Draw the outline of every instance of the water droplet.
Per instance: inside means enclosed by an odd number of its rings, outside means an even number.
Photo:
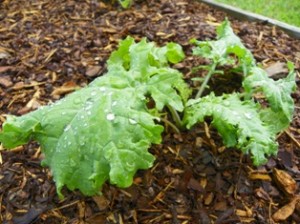
[[[97,92],[96,91],[92,91],[91,94],[91,96],[93,96],[97,95]]]
[[[71,127],[70,125],[67,125],[64,129],[65,132],[69,130]]]
[[[225,106],[229,106],[230,104],[230,102],[226,101],[223,103]]]
[[[117,104],[116,100],[115,102],[114,100],[112,103],[112,106],[116,106]]]
[[[245,113],[244,116],[249,119],[252,119],[253,117],[252,113],[248,112],[249,113]]]
[[[235,111],[234,111],[231,113],[235,116],[237,116],[239,114]]]
[[[73,102],[75,103],[73,104],[80,104],[81,103],[81,99],[79,98],[75,98]]]
[[[86,117],[83,115],[81,115],[80,118],[83,119]]]
[[[83,126],[86,127],[89,125],[86,123],[84,123]]]
[[[90,115],[92,114],[91,111],[87,111],[87,115],[91,116]]]
[[[105,92],[106,90],[106,88],[105,87],[101,87],[98,89],[102,92]]]
[[[134,163],[126,162],[127,169],[129,170],[133,170],[135,167]]]
[[[115,115],[112,113],[108,113],[110,114],[107,114],[106,118],[107,120],[111,121],[115,119]]]
[[[89,103],[85,108],[85,110],[90,110],[92,107],[91,103],[90,105]]]
[[[129,119],[129,123],[132,124],[137,124],[137,121],[133,119]]]

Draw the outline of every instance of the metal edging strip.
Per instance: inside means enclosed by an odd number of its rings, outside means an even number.
[[[256,21],[273,25],[283,30],[288,34],[293,37],[297,39],[300,39],[300,28],[277,20],[273,19],[254,13],[250,12],[231,6],[227,5],[228,4],[219,3],[213,0],[198,0],[196,1],[202,2],[213,7],[221,10],[236,18],[251,21]]]

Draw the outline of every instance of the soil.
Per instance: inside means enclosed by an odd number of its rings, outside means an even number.
[[[300,93],[298,88],[293,95],[295,102],[295,115],[290,127],[278,136],[279,146],[278,155],[269,159],[268,164],[254,168],[249,157],[234,149],[225,149],[219,136],[208,124],[200,126],[179,135],[166,126],[162,145],[154,145],[150,150],[157,159],[152,169],[138,172],[131,187],[122,190],[106,183],[102,190],[102,195],[91,197],[82,196],[81,192],[64,190],[65,200],[59,200],[56,193],[55,185],[48,169],[39,165],[42,157],[38,144],[33,142],[9,151],[0,150],[0,222],[20,224],[35,223],[171,223],[300,223],[300,195],[299,191],[300,179]],[[131,35],[137,40],[146,37],[160,45],[173,41],[180,43],[184,48],[187,58],[176,67],[183,72],[193,88],[190,78],[201,75],[192,73],[192,68],[198,64],[200,59],[191,56],[191,46],[188,40],[195,38],[203,40],[216,38],[215,28],[225,17],[229,18],[236,33],[273,77],[286,75],[286,70],[282,66],[282,62],[291,61],[296,65],[297,84],[299,88],[300,49],[300,41],[292,38],[280,30],[263,24],[236,20],[225,14],[196,1],[182,0],[160,0],[138,1],[128,10],[122,10],[117,3],[113,4],[96,0],[65,1],[57,0],[1,0],[0,5],[0,119],[3,124],[6,114],[21,115],[62,98],[66,94],[86,85],[95,78],[106,71],[106,61],[112,51],[116,49],[119,40]],[[216,81],[220,89],[237,88],[234,82],[221,83]]]

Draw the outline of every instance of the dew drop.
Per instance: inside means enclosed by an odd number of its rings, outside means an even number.
[[[75,103],[73,104],[80,104],[81,103],[81,99],[79,98],[75,98],[73,102]]]
[[[92,114],[91,111],[87,111],[87,115],[91,116],[90,115]]]
[[[115,119],[115,115],[112,113],[110,113],[106,115],[106,119],[110,121],[114,120]]]
[[[133,170],[135,167],[134,163],[126,162],[127,169],[129,170]]]
[[[85,108],[85,110],[90,110],[92,107],[91,103],[90,105],[89,103]]]
[[[135,125],[133,124],[137,124],[137,121],[133,119],[129,119],[129,123]]]
[[[226,101],[224,103],[225,106],[229,106],[230,104],[230,102]]]
[[[249,119],[252,119],[253,117],[254,116],[250,113],[245,113],[244,116]]]
[[[84,115],[81,115],[80,118],[83,119],[85,118]]]
[[[71,127],[70,125],[67,125],[64,129],[65,132],[69,130]]]
[[[234,111],[231,113],[235,116],[239,115],[238,114],[238,113]]]
[[[101,87],[98,89],[102,92],[105,92],[106,90],[106,88],[105,87]]]

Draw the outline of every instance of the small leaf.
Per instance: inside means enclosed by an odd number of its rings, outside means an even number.
[[[295,80],[295,72],[293,71],[293,67],[290,66],[290,72],[286,78],[275,81],[268,77],[267,73],[262,69],[258,67],[252,67],[249,77],[248,75],[243,82],[244,89],[247,94],[251,94],[257,92],[262,92],[265,96],[269,103],[270,106],[271,107],[261,111],[261,116],[264,121],[270,125],[270,129],[273,133],[277,133],[288,127],[289,124],[292,119],[292,117],[294,110],[294,102],[290,94],[295,90],[296,85]],[[275,118],[277,122],[273,122]]]
[[[167,50],[166,55],[168,59],[168,61],[174,64],[179,62],[183,60],[185,57],[181,46],[175,43],[168,43],[166,46]]]
[[[128,7],[132,4],[133,0],[118,0],[120,4],[123,8],[130,8]]]
[[[225,20],[217,29],[217,40],[205,41],[198,41],[194,39],[190,41],[198,47],[193,49],[193,54],[196,55],[201,56],[205,58],[210,59],[215,63],[219,65],[235,65],[236,59],[231,55],[235,55],[238,59],[237,66],[241,68],[245,75],[250,70],[248,69],[256,63],[252,54],[242,43],[238,36],[235,35],[232,29],[228,20]]]
[[[238,94],[225,95],[221,96],[215,96],[214,93],[197,100],[189,100],[187,106],[184,121],[189,128],[198,122],[203,122],[206,117],[212,117],[212,124],[218,131],[222,137],[225,145],[229,147],[235,146],[241,149],[245,153],[251,153],[254,165],[258,165],[266,162],[266,157],[276,153],[277,151],[277,145],[275,141],[275,136],[271,133],[269,131],[266,125],[260,119],[259,113],[257,111],[259,107],[258,105],[251,101],[241,101]]]

